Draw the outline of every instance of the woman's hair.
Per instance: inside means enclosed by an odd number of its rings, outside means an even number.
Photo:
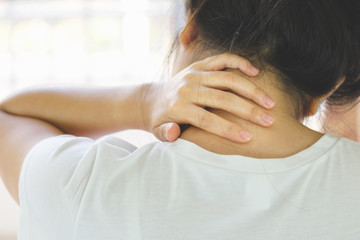
[[[353,102],[360,96],[360,0],[186,0],[186,7],[192,18],[198,26],[201,40],[206,48],[240,55],[250,59],[254,64],[263,69],[274,71],[282,81],[283,90],[288,92],[299,108],[297,114],[300,119],[307,114],[309,102],[313,98],[325,96],[332,92],[345,75],[345,80],[337,90],[327,100],[332,105],[341,105]]]

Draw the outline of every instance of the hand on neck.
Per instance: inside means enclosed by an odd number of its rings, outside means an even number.
[[[288,96],[279,89],[277,80],[269,74],[263,74],[250,80],[266,91],[276,102],[276,107],[269,112],[276,119],[274,125],[268,128],[259,126],[243,119],[221,110],[211,110],[211,111],[228,120],[238,124],[245,129],[251,132],[253,136],[252,140],[248,143],[235,143],[195,127],[191,127],[182,134],[181,138],[192,142],[209,151],[220,154],[229,155],[242,155],[257,158],[280,158],[293,155],[309,147],[321,138],[322,134],[314,131],[306,127],[296,119],[295,109],[292,102]]]

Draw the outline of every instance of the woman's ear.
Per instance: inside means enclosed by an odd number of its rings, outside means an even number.
[[[197,39],[199,34],[199,30],[198,27],[194,21],[195,20],[188,20],[187,24],[186,25],[180,34],[179,38],[181,43],[186,50],[196,39]]]
[[[327,98],[320,97],[322,98],[317,98],[310,100],[310,101],[307,113],[306,114],[307,117],[314,116],[317,112],[321,103]]]
[[[341,78],[339,82],[338,82],[336,86],[330,93],[325,96],[317,98],[312,99],[310,102],[308,110],[307,116],[312,116],[316,114],[318,110],[320,104],[333,94],[341,85],[345,80],[345,77]]]

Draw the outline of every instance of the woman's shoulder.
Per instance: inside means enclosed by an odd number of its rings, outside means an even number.
[[[328,154],[332,157],[338,159],[339,162],[343,162],[347,164],[351,163],[356,164],[360,169],[360,143],[346,138],[340,137],[338,137],[331,135],[328,134],[324,136],[326,137],[328,142],[333,141],[334,143],[329,149]]]
[[[339,150],[346,151],[349,153],[353,152],[355,153],[359,153],[360,151],[360,142],[357,142],[353,140],[351,140],[347,138],[342,137],[338,137],[331,135],[327,134],[326,137],[330,139],[337,139],[336,144],[334,147]],[[360,155],[358,155],[359,157],[360,159]]]

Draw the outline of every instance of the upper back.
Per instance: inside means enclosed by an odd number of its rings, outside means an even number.
[[[328,135],[325,136],[309,148],[291,157],[280,159],[257,159],[239,156],[228,156],[211,153],[190,142],[181,139],[173,143],[153,143],[136,150],[128,144],[116,139],[108,138],[89,145],[66,183],[67,189],[62,198],[69,199],[69,203],[74,211],[73,227],[70,231],[74,239],[129,239],[133,240],[190,239],[324,239],[359,239],[360,205],[360,144]],[[66,157],[66,148],[63,144],[55,159]],[[32,220],[35,216],[29,212],[28,219]]]

